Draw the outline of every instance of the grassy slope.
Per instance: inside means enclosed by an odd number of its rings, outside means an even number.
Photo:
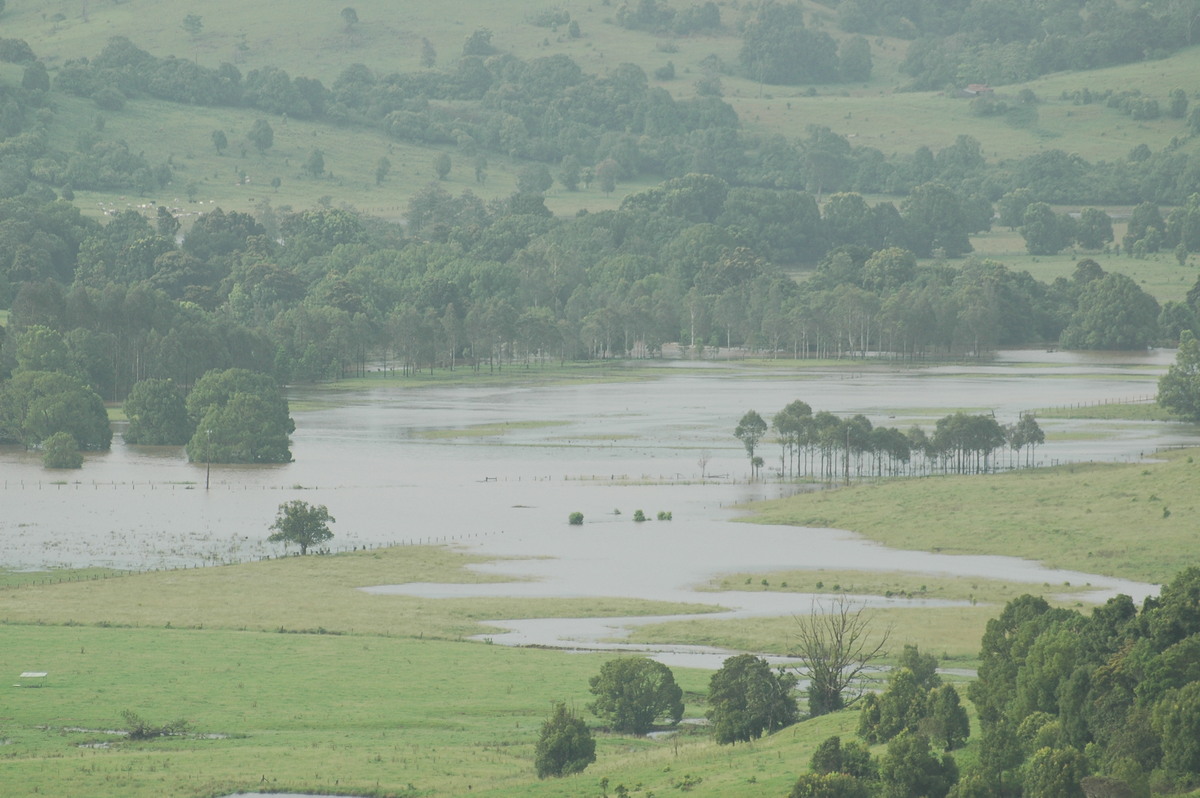
[[[421,38],[428,38],[439,52],[439,68],[454,64],[466,36],[479,24],[493,30],[496,47],[526,59],[563,52],[598,74],[622,62],[636,62],[649,73],[671,60],[679,77],[662,85],[680,97],[692,96],[701,60],[714,53],[730,64],[736,63],[739,41],[733,33],[670,40],[623,30],[608,22],[615,7],[581,1],[561,3],[581,25],[581,40],[529,24],[530,4],[511,0],[490,3],[485,18],[470,4],[407,3],[401,16],[393,4],[375,0],[355,4],[361,24],[347,34],[335,8],[317,0],[289,3],[287,15],[263,14],[257,6],[228,0],[213,0],[200,9],[180,0],[86,3],[87,21],[78,2],[51,0],[40,5],[12,4],[4,15],[5,35],[25,38],[53,69],[69,58],[98,53],[110,36],[123,33],[154,54],[193,58],[208,66],[235,59],[243,71],[272,64],[331,84],[343,68],[357,61],[380,72],[417,70]],[[738,77],[724,76],[725,98],[738,110],[748,131],[798,137],[808,124],[821,124],[885,152],[908,154],[923,144],[940,150],[962,132],[978,138],[988,158],[1000,161],[1057,146],[1093,159],[1117,159],[1143,141],[1158,150],[1184,131],[1180,120],[1135,121],[1101,105],[1074,106],[1057,98],[1064,89],[1139,89],[1162,98],[1175,85],[1194,86],[1200,47],[1162,61],[1079,74],[1050,76],[1028,84],[1042,99],[1038,126],[1024,131],[970,115],[966,102],[933,93],[896,93],[905,78],[896,69],[908,44],[900,40],[874,39],[876,71],[868,84],[818,86],[818,97],[803,97],[809,87],[763,87]],[[199,198],[229,208],[248,209],[265,196],[274,203],[306,207],[322,196],[387,217],[400,217],[409,195],[432,179],[433,149],[391,143],[378,133],[302,122],[275,120],[276,144],[265,156],[238,157],[245,132],[260,113],[242,110],[193,108],[138,100],[121,112],[107,114],[106,137],[123,138],[154,165],[171,157],[184,171],[159,200],[183,197],[186,181],[200,183]],[[508,194],[518,165],[492,154],[487,185],[475,185],[469,157],[459,155],[445,188],[455,193],[468,188],[486,197]],[[630,183],[608,198],[598,191],[574,193],[553,189],[547,203],[559,213],[614,206],[623,194],[642,186]],[[55,144],[72,147],[77,130],[90,126],[96,112],[90,102],[63,99]],[[313,180],[301,176],[299,166],[313,147],[321,147],[335,179]],[[384,153],[393,161],[393,175],[382,188],[374,186],[374,165]],[[232,145],[224,158],[215,155],[208,138],[218,128],[227,131]],[[205,31],[193,39],[180,26],[184,15],[200,11]],[[810,24],[832,28],[828,10],[812,3]],[[722,9],[728,29],[736,23],[738,12],[727,6]],[[80,194],[82,207],[114,199]],[[240,167],[254,182],[238,187],[234,176]],[[273,176],[284,182],[278,195],[266,188]],[[1022,86],[1011,86],[1001,92],[1014,95]]]
[[[1160,252],[1142,259],[1136,259],[1128,256],[1069,249],[1053,256],[1031,256],[1026,251],[1023,237],[1017,232],[999,226],[986,234],[973,236],[971,240],[976,257],[993,259],[1004,263],[1011,271],[1027,271],[1038,280],[1050,282],[1059,277],[1070,278],[1080,260],[1091,257],[1107,272],[1123,273],[1137,282],[1143,290],[1155,297],[1160,302],[1171,301],[1182,302],[1199,275],[1200,260],[1193,254],[1184,266],[1180,265],[1172,252]],[[1125,223],[1114,223],[1114,234],[1118,244],[1125,233]],[[1105,208],[1111,213],[1127,213],[1129,208]],[[1060,210],[1079,210],[1075,208]]]
[[[173,182],[154,196],[115,195],[103,192],[76,191],[76,204],[86,213],[97,216],[103,208],[127,208],[163,204],[197,214],[219,207],[250,212],[267,202],[277,208],[288,206],[299,209],[315,206],[325,196],[335,207],[350,206],[370,215],[395,220],[404,218],[410,196],[435,181],[432,163],[438,150],[391,141],[378,131],[342,128],[319,122],[270,118],[275,133],[273,146],[262,156],[245,144],[245,134],[263,113],[248,109],[190,107],[154,100],[140,100],[129,103],[122,112],[105,112],[102,140],[122,140],[154,166],[169,161],[175,169]],[[516,187],[516,172],[522,164],[491,154],[486,183],[475,183],[472,158],[454,153],[451,174],[437,185],[454,196],[469,190],[485,200],[509,195]],[[53,147],[73,151],[79,130],[93,127],[97,110],[89,100],[59,96],[52,134]],[[570,193],[558,187],[547,196],[547,206],[559,213],[572,213],[581,206],[597,210],[618,206],[620,195],[606,195],[594,188]],[[302,165],[314,148],[323,151],[327,174],[315,179],[302,173]],[[231,146],[219,157],[209,139],[215,129],[225,130]],[[380,157],[388,157],[393,169],[382,185],[375,185],[374,172]],[[187,199],[187,184],[197,184],[196,203]],[[277,191],[269,185],[276,176],[282,183]],[[625,184],[627,189],[649,184]],[[240,182],[243,173],[249,182]]]

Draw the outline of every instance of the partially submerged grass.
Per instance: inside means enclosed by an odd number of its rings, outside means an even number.
[[[759,573],[739,573],[722,575],[697,588],[716,592],[733,591],[759,591],[828,594],[846,594],[988,603],[1004,603],[1024,593],[1043,594],[1043,585],[980,578],[897,571],[870,571],[823,569],[796,569]]]
[[[0,569],[0,587],[10,587],[59,584],[63,582],[90,581],[128,575],[124,571],[99,567],[90,567],[86,568],[69,568],[36,571]]]
[[[493,598],[485,599],[425,599],[406,596],[366,594],[358,587],[415,582],[489,583],[515,580],[468,570],[465,565],[486,559],[433,546],[413,546],[324,556],[293,557],[232,566],[156,572],[118,578],[57,584],[47,589],[12,589],[3,594],[3,621],[31,623],[64,623],[278,631],[300,631],[455,639],[494,631],[487,620],[540,617],[598,617],[712,612],[708,606],[618,598],[562,599]]]
[[[854,531],[894,548],[965,554],[999,554],[1033,559],[1049,566],[1158,583],[1168,581],[1181,567],[1200,558],[1200,540],[1196,539],[1194,522],[1200,503],[1200,464],[1194,463],[1195,449],[1163,453],[1163,462],[1132,464],[1079,464],[985,476],[952,476],[890,481],[806,494],[754,505],[749,522],[841,528]]]
[[[525,421],[502,422],[473,425],[464,428],[442,429],[430,429],[418,430],[413,433],[416,438],[441,440],[445,439],[499,437],[513,431],[524,430],[534,430],[566,425],[571,422],[561,420],[529,420]]]
[[[887,662],[894,662],[904,644],[913,644],[939,657],[945,666],[974,667],[977,661],[981,637],[988,619],[997,616],[1001,605],[870,609],[870,638],[876,639],[890,630]],[[759,618],[681,620],[638,626],[632,630],[629,641],[724,647],[790,657],[795,653],[797,620],[793,617],[765,617]],[[807,613],[811,607],[806,603],[797,602],[796,615]]]
[[[1063,407],[1039,410],[1035,412],[1036,417],[1054,419],[1083,419],[1137,421],[1179,421],[1180,419],[1153,402],[1140,402],[1138,403],[1119,403],[1070,408]]]
[[[644,360],[547,362],[534,364],[514,363],[492,370],[485,365],[480,371],[464,365],[454,369],[438,368],[431,373],[428,369],[403,373],[398,370],[387,369],[369,372],[366,376],[342,379],[315,387],[306,386],[306,391],[316,391],[314,396],[304,398],[319,401],[320,392],[345,391],[357,391],[382,388],[410,388],[451,386],[477,384],[493,387],[515,385],[526,387],[580,383],[626,382],[651,379],[662,375],[652,367],[663,362],[656,359]]]

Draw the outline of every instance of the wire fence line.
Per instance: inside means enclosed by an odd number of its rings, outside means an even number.
[[[86,573],[70,572],[59,575],[49,575],[39,578],[0,586],[0,590],[14,590],[22,588],[65,583],[99,581],[157,572],[175,572],[246,564],[301,556],[298,551],[280,554],[268,554],[239,558],[224,558],[174,566],[162,566],[125,569],[109,569],[101,573]],[[403,540],[353,544],[311,550],[307,556],[322,556],[402,547],[440,545],[505,533],[501,532],[486,532],[458,535],[432,536]],[[68,571],[83,571],[89,569],[64,569]]]
[[[1070,410],[1112,405],[1145,404],[1157,402],[1157,395],[1143,395],[1134,397],[1116,398],[1106,398],[1106,399],[1040,408],[1037,410],[1025,411],[1035,415],[1039,412]]]

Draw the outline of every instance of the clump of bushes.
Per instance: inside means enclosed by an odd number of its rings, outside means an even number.
[[[131,710],[126,710],[122,712],[129,740],[147,740],[159,737],[171,736],[185,734],[189,728],[187,720],[179,719],[159,726],[153,725],[135,713]]]
[[[643,510],[637,509],[634,513],[633,517],[633,521],[638,522],[643,522],[647,520]]]
[[[62,469],[73,469],[82,468],[83,458],[75,438],[68,432],[60,431],[48,438],[43,444],[43,464],[45,468]]]
[[[668,511],[659,511],[657,514],[657,520],[662,521],[668,521],[672,520],[672,512]]]
[[[568,521],[570,525],[582,525],[584,518],[583,514],[577,511],[570,513]]]

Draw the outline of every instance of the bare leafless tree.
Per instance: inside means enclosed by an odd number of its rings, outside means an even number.
[[[808,616],[797,616],[795,654],[801,662],[801,669],[809,680],[808,694],[810,715],[815,716],[838,710],[852,703],[861,695],[861,678],[870,665],[883,657],[891,631],[890,626],[877,633],[872,629],[871,618],[864,605],[857,605],[843,593],[826,602],[814,600]]]

